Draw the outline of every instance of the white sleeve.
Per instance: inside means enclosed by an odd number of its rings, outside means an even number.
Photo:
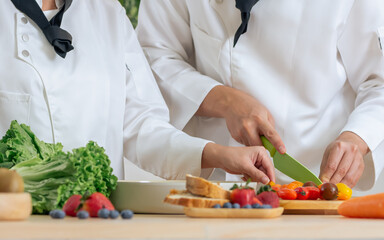
[[[187,5],[185,0],[142,0],[140,5],[139,16],[139,23],[136,29],[138,36],[140,42],[151,65],[153,71],[170,110],[170,117],[171,123],[179,129],[183,129],[188,122],[196,112],[203,101],[212,88],[220,84],[219,82],[198,72],[194,67],[194,46],[190,26]]]
[[[366,180],[358,182],[357,188],[363,190],[370,189],[384,167],[384,79],[384,50],[380,48],[378,30],[384,26],[384,1],[378,0],[367,1],[365,0],[356,0],[352,8],[341,36],[338,41],[338,48],[341,59],[345,67],[348,79],[351,86],[356,93],[356,97],[355,108],[342,131],[350,131],[355,133],[361,137],[368,145],[371,151],[366,158],[366,168],[362,178]],[[382,40],[384,40],[384,36],[381,36]]]
[[[124,155],[127,159],[143,169],[157,176],[167,179],[184,179],[187,173],[199,176],[201,171],[201,158],[203,149],[208,141],[201,139],[192,137],[173,127],[169,122],[169,112],[154,79],[149,66],[142,51],[133,28],[128,19],[125,17],[126,31],[125,53],[126,65],[126,107],[124,123]]]

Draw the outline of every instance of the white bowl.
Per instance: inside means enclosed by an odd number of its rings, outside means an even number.
[[[151,213],[174,214],[183,214],[183,207],[169,204],[163,202],[164,198],[168,195],[171,189],[182,190],[186,189],[186,180],[165,180],[163,181],[118,181],[116,190],[112,192],[110,198],[116,209],[120,211],[122,210],[129,209],[137,213]],[[231,188],[235,182],[220,182],[220,186],[227,190]],[[256,187],[255,183],[251,183],[251,187]]]

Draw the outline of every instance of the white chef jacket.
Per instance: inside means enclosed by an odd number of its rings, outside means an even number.
[[[72,35],[74,50],[70,51],[64,59],[57,55],[41,31],[33,21],[14,7],[10,0],[4,0],[0,5],[0,27],[1,31],[0,42],[1,49],[0,60],[0,135],[4,135],[11,121],[15,119],[30,126],[39,138],[47,142],[61,142],[66,150],[84,146],[91,140],[104,147],[111,160],[114,172],[119,178],[123,178],[123,156],[142,168],[158,176],[171,179],[184,178],[187,172],[199,176],[201,168],[201,153],[207,141],[191,137],[169,124],[169,112],[154,79],[131,24],[126,16],[125,11],[117,1],[105,0],[75,0],[64,15],[61,27]],[[62,1],[56,1],[58,6],[62,6]],[[40,7],[43,1],[37,0]]]
[[[384,58],[379,39],[383,41],[384,35],[378,34],[384,25],[384,0],[325,0],[317,1],[295,0],[286,1],[272,0],[261,0],[252,9],[247,32],[241,36],[236,46],[233,48],[233,39],[236,31],[241,23],[240,11],[235,7],[235,0],[142,0],[139,15],[139,24],[136,31],[170,110],[171,124],[196,136],[206,138],[225,145],[239,145],[231,137],[227,129],[224,119],[193,116],[209,91],[214,87],[221,84],[239,89],[251,95],[263,103],[272,114],[276,123],[276,128],[285,143],[287,152],[308,167],[318,175],[323,154],[327,146],[343,131],[351,131],[360,136],[368,145],[371,151],[365,158],[366,168],[357,187],[364,190],[370,189],[384,167]],[[292,180],[278,173],[277,182],[284,183]]]

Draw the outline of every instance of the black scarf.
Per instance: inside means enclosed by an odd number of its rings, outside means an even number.
[[[67,53],[75,48],[72,45],[72,36],[66,31],[60,28],[64,12],[71,6],[72,0],[65,0],[64,6],[60,10],[49,22],[43,12],[35,0],[11,0],[17,9],[24,13],[38,25],[51,45],[53,46],[56,53],[63,58],[65,58]]]
[[[242,22],[240,26],[236,32],[234,39],[234,48],[239,39],[242,34],[246,33],[248,24],[250,18],[250,14],[251,10],[253,7],[259,0],[236,0],[236,8],[238,8],[241,12],[241,16]]]

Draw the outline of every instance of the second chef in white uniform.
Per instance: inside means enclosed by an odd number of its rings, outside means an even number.
[[[363,190],[371,188],[383,169],[384,163],[384,62],[383,52],[384,2],[379,0],[338,0],[307,1],[303,0],[281,1],[277,0],[243,1],[257,2],[250,11],[250,16],[246,32],[242,34],[234,48],[234,36],[242,23],[241,12],[236,8],[237,0],[142,0],[140,9],[137,33],[171,112],[171,121],[176,127],[199,137],[203,137],[225,145],[260,145],[259,135],[266,135],[282,153],[286,151],[321,177],[323,181],[343,182]],[[280,174],[277,181],[283,183],[291,180]],[[218,171],[218,179],[232,179],[230,175],[225,176]]]

